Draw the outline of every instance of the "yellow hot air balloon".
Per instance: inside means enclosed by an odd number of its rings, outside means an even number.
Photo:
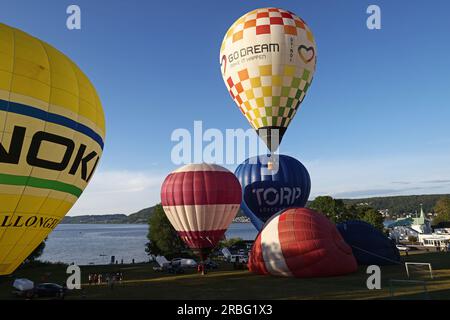
[[[244,15],[235,22],[226,33],[220,51],[220,60],[223,79],[231,96],[247,119],[272,152],[276,149],[311,84],[316,66],[316,45],[312,32],[304,21],[292,12],[277,8],[260,8],[252,11]]]
[[[0,23],[0,275],[11,274],[58,224],[79,197],[92,176],[103,150],[105,131],[105,121],[102,107],[95,89],[84,73],[66,56],[48,44],[14,28]]]

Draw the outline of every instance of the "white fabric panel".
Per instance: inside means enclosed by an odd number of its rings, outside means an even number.
[[[200,163],[202,164],[189,164],[181,167],[172,172],[173,173],[185,172],[196,171],[219,171],[228,172],[230,171],[218,165],[214,164]]]
[[[283,255],[282,254],[281,244],[279,240],[278,232],[279,216],[271,220],[268,225],[265,226],[261,233],[261,246],[263,257],[267,271],[272,274],[276,275],[291,276],[291,272],[289,270],[287,266]]]
[[[163,208],[169,220],[177,231],[195,231],[216,230],[227,229],[229,225],[235,217],[239,208],[240,204],[219,204],[215,205],[197,205],[175,206],[164,206]]]

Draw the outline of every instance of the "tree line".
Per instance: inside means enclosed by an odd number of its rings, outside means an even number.
[[[424,207],[425,212],[433,212],[437,215],[433,218],[432,225],[447,223],[450,227],[450,195],[413,196],[360,199],[351,200],[345,199],[335,199],[330,196],[320,196],[309,202],[307,206],[316,211],[323,213],[334,223],[339,223],[350,220],[362,220],[372,225],[383,232],[384,228],[383,223],[384,219],[379,209],[389,209],[390,212],[402,208],[400,212],[408,212],[403,208],[411,208],[410,212],[415,212],[422,201],[426,200]],[[186,256],[193,256],[193,254],[180,238],[166,216],[161,204],[152,207],[152,213],[148,219],[149,231],[147,237],[149,241],[146,245],[146,253],[154,255],[163,255],[170,259],[181,255]],[[26,261],[31,262],[37,260],[42,253],[45,247],[45,239],[30,255]],[[227,244],[234,243],[236,239],[231,239],[223,241],[219,246],[226,246]],[[389,205],[393,201],[398,204],[392,210]],[[436,202],[431,206],[429,202],[433,200]]]
[[[383,207],[391,201],[400,201],[397,208],[408,208],[402,200],[409,201],[414,197],[414,203],[425,199],[428,201],[435,200],[431,210],[438,215],[433,219],[432,224],[435,225],[441,222],[450,222],[450,196],[441,196],[440,197],[430,196],[415,196],[399,197],[377,198],[371,198],[370,202],[360,199],[351,201],[342,199],[335,199],[330,196],[320,196],[309,202],[307,206],[316,211],[323,213],[334,223],[339,223],[351,220],[362,220],[372,225],[380,231],[384,232],[384,218],[379,211],[381,209],[392,209],[389,207]],[[146,246],[146,253],[154,255],[163,255],[170,259],[181,255],[188,256],[193,256],[189,249],[179,237],[175,230],[167,218],[161,205],[159,204],[154,207],[153,213],[149,219],[149,231],[147,236],[149,241]],[[219,247],[235,242],[236,238],[222,241]],[[415,208],[417,211],[420,201]],[[371,205],[374,203],[378,206],[376,207]],[[384,198],[386,202],[379,200]]]

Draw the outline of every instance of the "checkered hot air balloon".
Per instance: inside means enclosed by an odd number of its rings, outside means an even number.
[[[204,164],[190,164],[182,167],[169,174],[166,178],[161,189],[161,199],[163,208],[169,220],[183,241],[204,260],[211,251],[223,237],[225,232],[237,213],[241,200],[241,186],[233,173],[222,167],[214,164]]]
[[[303,100],[311,84],[316,66],[317,53],[315,41],[312,32],[303,20],[291,12],[277,8],[260,8],[252,11],[242,16],[230,27],[225,36],[220,51],[220,61],[223,79],[232,98],[252,126],[271,151],[275,151],[281,141],[286,130]]]
[[[249,264],[250,271],[261,274],[269,274],[278,276],[311,277],[322,277],[342,275],[357,271],[357,264],[351,249],[342,238],[335,225],[322,214],[306,208],[290,208],[282,211],[267,222],[257,237],[250,253]]]

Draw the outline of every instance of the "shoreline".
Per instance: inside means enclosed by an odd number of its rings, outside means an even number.
[[[74,223],[68,222],[70,223],[64,222],[62,222],[57,225],[148,225],[148,223],[138,223],[114,222],[80,222]],[[251,222],[249,221],[232,221],[232,223],[237,224],[251,224]]]

